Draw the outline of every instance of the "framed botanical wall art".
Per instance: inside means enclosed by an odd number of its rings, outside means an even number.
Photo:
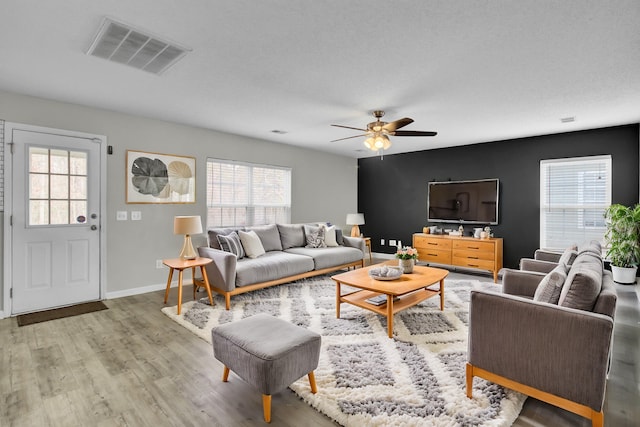
[[[126,150],[126,203],[134,204],[153,203],[195,203],[195,166],[196,162],[194,157]]]

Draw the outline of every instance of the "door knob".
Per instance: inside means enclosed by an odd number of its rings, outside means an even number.
[[[91,228],[91,230],[97,230],[97,226],[95,225],[93,225],[89,228]]]

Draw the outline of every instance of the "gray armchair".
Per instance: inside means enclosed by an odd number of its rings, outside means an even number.
[[[591,419],[593,426],[603,426],[603,406],[612,342],[615,308],[617,297],[610,271],[603,271],[601,289],[590,311],[533,300],[538,284],[546,277],[545,273],[505,269],[503,277],[503,293],[477,290],[471,292],[468,361],[466,372],[468,398],[472,397],[473,378],[477,376]],[[581,264],[577,260],[571,268],[581,269]]]

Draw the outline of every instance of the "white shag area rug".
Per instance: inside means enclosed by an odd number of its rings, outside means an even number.
[[[319,333],[323,337],[319,365],[315,371],[318,393],[312,395],[306,375],[289,387],[314,408],[344,426],[510,426],[518,416],[526,396],[478,378],[474,379],[473,399],[467,399],[465,391],[465,368],[467,349],[468,300],[471,288],[491,285],[474,280],[445,280],[445,311],[439,311],[439,298],[434,297],[394,316],[394,338],[387,337],[386,318],[348,304],[342,304],[340,320],[335,316],[335,283],[327,276],[320,276],[232,297],[231,310],[225,311],[222,297],[215,296],[214,306],[209,306],[207,297],[182,304],[182,313],[178,317],[175,306],[161,309],[166,315],[211,344],[211,329],[217,325],[237,320],[261,312],[270,314]]]

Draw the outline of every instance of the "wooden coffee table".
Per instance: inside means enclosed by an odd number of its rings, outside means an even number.
[[[388,336],[391,338],[393,334],[393,317],[395,313],[402,311],[436,295],[440,295],[440,309],[444,310],[444,280],[449,272],[443,269],[421,266],[415,266],[412,274],[404,274],[395,280],[387,281],[375,280],[368,275],[369,270],[380,265],[376,265],[353,270],[332,276],[332,278],[336,283],[336,317],[340,319],[340,306],[342,302],[351,304],[387,317]],[[381,294],[386,295],[387,303],[378,306],[365,301],[370,298]],[[344,284],[361,290],[346,294],[341,294],[341,287]],[[437,290],[427,288],[439,281],[439,286]]]

